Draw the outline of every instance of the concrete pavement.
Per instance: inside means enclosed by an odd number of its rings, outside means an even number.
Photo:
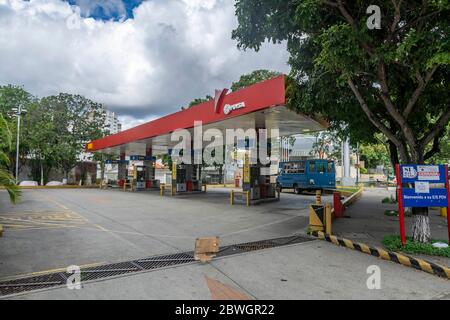
[[[4,237],[0,238],[0,278],[63,267],[74,264],[79,265],[127,260],[160,254],[180,252],[192,250],[197,237],[206,236],[220,236],[223,245],[285,236],[304,231],[308,224],[308,205],[314,200],[314,196],[287,194],[282,195],[283,201],[248,208],[241,204],[229,205],[229,189],[212,189],[206,194],[196,194],[188,196],[160,197],[158,192],[133,193],[116,190],[81,189],[38,189],[23,191],[22,201],[15,206],[9,203],[6,192],[0,190],[0,223],[6,226]]]
[[[208,264],[197,263],[150,272],[94,282],[85,283],[81,290],[70,290],[64,287],[26,294],[14,297],[14,299],[203,299],[207,300],[212,299],[213,293],[206,280],[212,279],[243,295],[253,299],[412,299],[450,299],[450,289],[449,282],[431,275],[388,262],[347,249],[340,248],[321,241],[314,241],[295,245],[269,249],[217,259]],[[366,283],[368,278],[367,267],[375,264],[381,269],[381,289],[368,290]]]
[[[398,204],[382,204],[382,199],[391,196],[395,198],[395,191],[389,191],[385,188],[368,188],[364,190],[362,198],[346,209],[344,214],[348,218],[336,219],[333,223],[333,234],[352,240],[377,247],[383,247],[382,241],[385,236],[399,234],[399,221],[398,217],[386,216],[384,210],[398,210]],[[447,220],[440,216],[439,210],[430,210],[429,213],[432,238],[447,240]],[[450,258],[436,256],[414,255],[413,256],[443,265],[450,266]],[[407,236],[411,234],[412,224],[412,217],[405,217],[405,228]]]
[[[216,235],[221,236],[221,245],[233,244],[304,233],[308,225],[308,205],[315,200],[314,195],[282,194],[282,201],[248,208],[242,205],[229,206],[228,190],[219,188],[208,193],[162,199],[157,192],[133,193],[110,190],[80,189],[74,190],[53,189],[25,190],[22,202],[15,206],[8,203],[5,193],[0,192],[0,223],[7,225],[4,237],[0,239],[0,274],[2,278],[69,266],[108,263],[192,250],[196,237]],[[425,273],[321,241],[313,241],[296,245],[269,249],[215,259],[209,264],[196,263],[84,283],[82,290],[69,290],[65,287],[25,293],[13,298],[28,299],[210,299],[214,297],[213,287],[224,286],[236,294],[255,299],[448,299],[450,295],[450,282]],[[381,268],[381,290],[368,290],[366,283],[368,278],[367,269],[371,264]],[[343,223],[352,222],[356,218],[337,220],[336,229]],[[332,201],[327,195],[323,201]],[[218,285],[211,286],[211,280]]]

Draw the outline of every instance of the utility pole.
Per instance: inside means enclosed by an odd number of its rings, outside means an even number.
[[[16,111],[17,121],[17,130],[16,149],[16,157],[15,176],[16,184],[20,183],[19,182],[18,176],[19,168],[19,156],[20,136],[20,132],[21,118],[22,112],[25,112],[25,110],[23,110],[22,105],[20,102],[17,109],[13,111]]]

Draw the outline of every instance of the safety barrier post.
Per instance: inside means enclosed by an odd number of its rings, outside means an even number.
[[[447,217],[448,211],[447,213],[447,208],[443,207],[441,208],[440,209],[440,213],[441,217],[445,217],[443,218]]]
[[[175,188],[177,187],[172,185],[171,188],[171,196],[174,196],[175,191],[174,193],[174,188]]]
[[[326,203],[325,208],[325,230],[326,234],[332,234],[332,216],[331,211],[332,211],[330,203]]]
[[[166,185],[160,185],[160,193],[161,197],[164,196],[165,186]]]
[[[341,193],[339,192],[334,192],[333,194],[334,210],[334,214],[336,218],[338,218],[343,217],[343,207],[341,199]]]
[[[316,190],[316,204],[320,205],[321,203],[321,190]]]
[[[246,194],[246,205],[249,206],[250,206],[250,191],[247,191]]]
[[[234,205],[234,190],[231,190],[230,195],[230,205]]]

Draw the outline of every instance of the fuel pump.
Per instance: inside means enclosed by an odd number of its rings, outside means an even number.
[[[184,192],[187,190],[187,186],[186,181],[187,183],[186,176],[186,165],[173,163],[174,168],[173,166],[172,177],[173,177],[172,184],[175,188],[176,192]]]
[[[249,154],[245,153],[244,157],[243,176],[243,182],[242,186],[244,191],[250,191],[250,199],[255,200],[260,199],[260,183],[259,179],[260,175],[260,167],[256,164],[251,164]]]
[[[145,166],[135,166],[134,169],[134,179],[136,186],[136,190],[141,190],[146,189],[146,177]]]

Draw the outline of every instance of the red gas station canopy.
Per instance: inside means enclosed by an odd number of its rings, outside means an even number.
[[[298,130],[300,127],[300,123],[310,122],[311,131],[324,130],[324,125],[306,116],[297,114],[285,108],[285,76],[281,76],[262,82],[223,96],[215,101],[220,101],[216,108],[214,100],[209,101],[163,117],[124,131],[88,143],[86,147],[87,151],[96,151],[113,148],[137,142],[152,139],[169,134],[178,129],[187,129],[194,128],[194,121],[201,121],[204,125],[221,127],[228,126],[233,123],[233,127],[238,123],[249,119],[249,115],[264,112],[264,110],[276,107],[283,107],[283,110],[277,111],[278,116],[270,116],[266,114],[267,119],[271,119],[272,123],[277,122],[274,127],[283,127],[280,121],[285,120],[285,127],[296,120],[301,122],[295,123]],[[298,115],[298,119],[294,118]],[[229,119],[233,119],[231,123]]]

